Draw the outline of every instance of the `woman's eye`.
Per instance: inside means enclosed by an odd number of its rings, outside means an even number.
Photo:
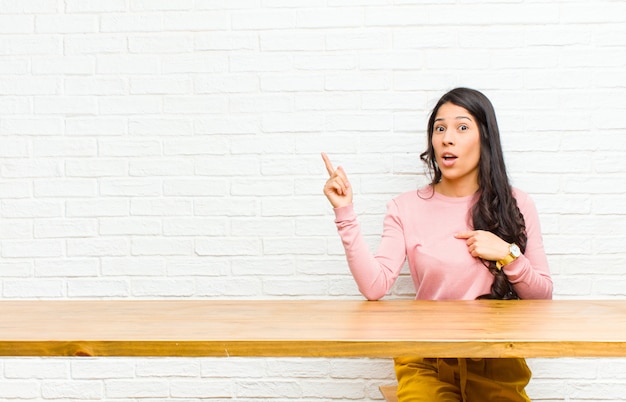
[[[468,128],[469,127],[465,125],[461,125],[459,128],[460,131],[466,131]]]
[[[436,126],[438,127],[435,127],[435,131],[438,132],[442,132],[444,131],[444,127],[440,126]]]

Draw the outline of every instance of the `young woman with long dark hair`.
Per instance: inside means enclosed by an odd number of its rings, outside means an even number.
[[[552,295],[552,283],[543,246],[538,216],[534,204],[527,194],[511,186],[506,171],[495,112],[491,103],[481,92],[466,88],[456,88],[444,94],[434,107],[428,122],[428,145],[421,157],[428,167],[433,181],[428,186],[399,195],[388,203],[380,245],[376,254],[371,253],[362,235],[352,203],[352,190],[345,170],[339,166],[336,170],[326,155],[322,154],[329,176],[324,188],[324,193],[334,208],[336,224],[345,249],[349,267],[362,294],[369,300],[379,300],[389,291],[407,260],[416,291],[416,299],[433,300],[458,299],[549,299]],[[530,401],[524,390],[531,374],[524,359],[454,359],[405,356],[393,359],[398,379],[398,401]]]

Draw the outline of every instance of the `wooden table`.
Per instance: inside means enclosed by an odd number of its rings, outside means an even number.
[[[404,355],[441,357],[626,357],[626,301],[380,301],[193,301],[171,300],[147,301],[0,301],[0,356],[211,356],[390,357]]]

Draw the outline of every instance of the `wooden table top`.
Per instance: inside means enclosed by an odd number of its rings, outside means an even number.
[[[408,355],[431,357],[626,357],[626,300],[550,301],[546,300],[498,301],[420,301],[398,300],[387,301],[307,300],[241,301],[178,300],[46,301],[0,301],[0,356],[208,356],[390,357]]]

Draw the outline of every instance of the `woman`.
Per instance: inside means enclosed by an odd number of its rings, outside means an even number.
[[[352,204],[352,191],[346,172],[340,167],[334,169],[326,154],[321,154],[330,177],[324,187],[324,193],[334,208],[337,227],[345,249],[349,267],[362,294],[369,300],[381,299],[395,282],[406,259],[416,291],[416,299],[432,300],[489,298],[494,299],[551,299],[552,283],[542,242],[538,216],[534,204],[528,195],[510,186],[506,172],[495,113],[491,102],[480,92],[466,88],[456,88],[443,95],[434,108],[428,122],[428,148],[421,156],[431,172],[432,182],[424,188],[399,195],[388,203],[380,245],[375,256],[370,252],[360,230]],[[530,372],[524,359],[445,359],[414,357],[397,357],[394,361],[398,384],[398,401],[530,401],[524,390],[530,379]]]

